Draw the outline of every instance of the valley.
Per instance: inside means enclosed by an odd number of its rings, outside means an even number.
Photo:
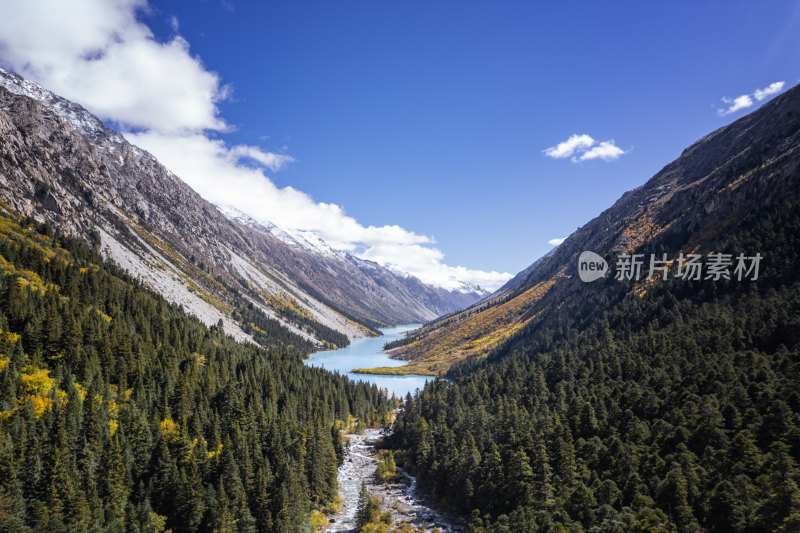
[[[800,531],[800,85],[785,89],[783,80],[723,102],[714,119],[754,107],[731,122],[699,122],[705,135],[642,176],[643,163],[624,168],[637,183],[600,209],[580,208],[580,228],[533,211],[501,237],[511,247],[524,247],[533,236],[552,247],[530,256],[517,274],[448,265],[434,235],[374,221],[399,205],[442,229],[518,216],[513,196],[523,196],[547,211],[536,190],[515,183],[499,197],[486,180],[439,188],[438,179],[458,172],[374,153],[371,143],[358,144],[360,164],[384,170],[349,190],[338,186],[358,164],[322,171],[285,153],[284,141],[253,128],[240,132],[216,116],[230,89],[205,70],[213,125],[140,131],[126,121],[102,121],[83,106],[9,70],[0,67],[0,531],[74,533],[311,533],[795,533]],[[559,200],[567,207],[601,179],[622,179],[594,168],[640,152],[577,132],[547,149],[523,149],[546,162],[518,167],[541,172],[540,187],[550,191],[549,173],[566,183]],[[234,173],[246,189],[210,200],[132,139],[177,142],[187,160],[198,145],[215,150],[211,167],[219,190]],[[355,215],[265,175],[291,163],[323,173],[332,196],[361,198],[367,185],[381,191]],[[133,33],[181,58],[189,49],[173,16],[171,43],[158,43],[146,24]],[[479,223],[459,233],[465,259],[491,248]],[[277,144],[274,153],[248,144],[225,144],[225,134]],[[81,48],[82,61],[103,62],[113,55],[106,49]],[[423,122],[392,132],[407,139],[429,128]],[[324,154],[337,139],[312,137],[313,150]],[[595,268],[588,280],[578,262],[589,251]],[[358,113],[351,110],[334,122],[343,130]],[[372,117],[371,100],[355,106]],[[0,33],[0,65],[8,48]],[[741,276],[745,258],[755,270]],[[207,177],[204,163],[189,168]],[[380,95],[396,84],[380,82]]]

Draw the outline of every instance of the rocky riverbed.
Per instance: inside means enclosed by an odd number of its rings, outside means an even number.
[[[349,451],[338,473],[339,490],[342,501],[340,509],[330,520],[331,524],[323,531],[334,532],[342,532],[355,531],[355,517],[361,483],[365,482],[370,493],[382,499],[382,510],[391,512],[393,525],[408,523],[418,531],[430,532],[437,531],[452,533],[464,531],[464,526],[455,518],[435,510],[425,501],[423,495],[417,491],[414,478],[398,468],[404,479],[398,483],[375,484],[374,476],[378,463],[376,450],[372,443],[382,437],[382,430],[370,429],[361,434],[350,434],[346,435],[350,442]]]

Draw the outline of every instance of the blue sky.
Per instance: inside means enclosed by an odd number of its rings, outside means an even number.
[[[525,267],[551,248],[548,240],[564,237],[611,205],[623,192],[644,182],[696,139],[756,108],[779,90],[754,93],[784,81],[783,90],[797,84],[800,46],[800,3],[779,1],[759,5],[752,2],[608,2],[604,3],[460,2],[173,2],[129,0],[114,8],[124,41],[148,40],[160,45],[141,55],[180,54],[179,47],[196,65],[176,70],[172,86],[105,65],[121,83],[158,85],[151,98],[161,98],[183,79],[206,91],[172,123],[187,119],[181,135],[206,138],[204,149],[241,167],[260,167],[278,191],[301,191],[329,215],[346,221],[338,233],[329,229],[338,223],[324,216],[306,226],[285,214],[277,222],[315,231],[339,246],[425,277],[429,265],[463,266],[437,273],[491,286]],[[82,103],[126,131],[208,198],[223,181],[196,183],[182,174],[203,171],[158,149],[168,145],[173,153],[191,153],[186,140],[165,142],[157,119],[139,123],[112,103],[47,68],[61,53],[50,41],[30,44],[30,32],[15,34],[0,24],[0,62]],[[575,135],[589,135],[595,142],[584,151],[554,160],[543,152]],[[98,28],[98,44],[81,44],[76,62],[84,61],[93,45],[112,62],[112,48],[100,38],[111,30]],[[721,100],[746,96],[737,102],[752,105],[721,116],[733,103]],[[611,157],[579,160],[580,156],[600,147]],[[86,9],[84,16],[114,18],[101,10]],[[220,202],[237,204],[236,196],[228,196]]]

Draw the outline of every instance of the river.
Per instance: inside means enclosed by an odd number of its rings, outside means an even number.
[[[391,359],[388,355],[382,352],[383,346],[388,342],[402,338],[404,332],[420,327],[419,323],[383,329],[381,337],[361,338],[354,338],[348,347],[337,350],[315,352],[310,358],[304,361],[307,365],[324,368],[331,371],[337,371],[348,376],[352,379],[373,383],[388,390],[390,395],[394,394],[397,398],[404,398],[407,393],[413,394],[416,389],[421,389],[430,376],[409,375],[405,376],[396,376],[352,373],[351,370],[359,368],[389,367],[402,366],[406,362],[399,360]]]
[[[436,510],[417,489],[414,477],[397,468],[403,476],[399,483],[375,484],[374,477],[378,462],[373,442],[382,436],[382,429],[368,429],[362,434],[349,434],[345,436],[349,443],[347,454],[338,474],[339,493],[342,501],[341,506],[336,514],[329,518],[329,523],[322,531],[327,532],[355,532],[356,514],[361,483],[365,483],[371,495],[381,499],[381,511],[391,513],[393,526],[405,524],[411,527],[416,532],[461,533],[465,528],[463,521],[457,518]]]
[[[382,430],[368,429],[362,434],[349,434],[345,436],[349,444],[345,460],[338,473],[339,494],[342,500],[341,506],[323,531],[330,532],[354,531],[359,489],[364,481],[371,494],[380,498],[382,510],[392,513],[394,525],[406,523],[418,531],[460,532],[464,530],[459,520],[434,510],[417,490],[414,478],[398,469],[404,476],[400,483],[376,485],[373,479],[378,462],[372,442],[381,436]],[[404,332],[418,328],[419,323],[381,330],[382,337],[352,339],[350,346],[338,350],[317,352],[304,362],[309,366],[320,367],[346,375],[352,379],[373,383],[388,390],[389,394],[400,398],[421,388],[432,377],[415,375],[395,376],[352,373],[351,369],[402,366],[405,362],[389,358],[382,350],[385,343],[401,338]]]

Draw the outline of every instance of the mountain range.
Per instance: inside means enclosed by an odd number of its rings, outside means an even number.
[[[234,338],[268,344],[275,341],[267,332],[277,328],[287,329],[293,340],[289,344],[304,351],[347,344],[350,337],[374,335],[377,327],[427,321],[470,304],[487,294],[481,288],[464,285],[459,291],[428,285],[415,278],[330,247],[313,233],[281,228],[255,219],[229,207],[210,204],[145,151],[133,145],[78,104],[69,101],[16,74],[0,70],[0,201],[21,215],[48,223],[61,232],[85,239],[167,299],[181,305],[208,325],[220,323]]]

